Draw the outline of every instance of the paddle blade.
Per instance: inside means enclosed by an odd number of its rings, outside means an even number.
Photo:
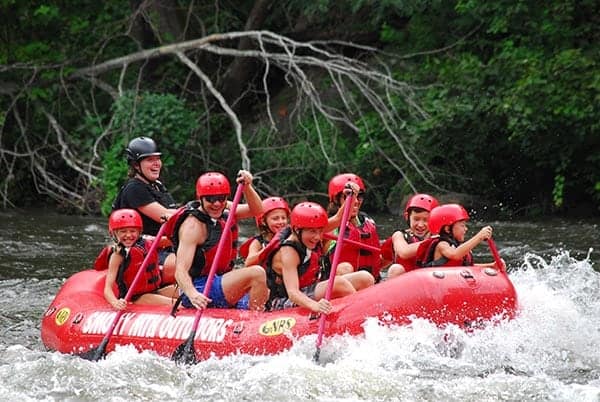
[[[317,347],[315,353],[313,357],[313,360],[316,362],[318,362],[320,357],[320,351],[321,351],[320,347]]]
[[[86,360],[93,361],[97,361],[105,357],[105,353],[109,338],[106,336],[97,348],[93,348],[89,350],[77,355]]]
[[[193,345],[193,339],[194,341],[196,331],[193,331],[185,342],[178,346],[173,353],[170,359],[174,361],[178,364],[182,364],[189,365],[198,363],[198,359],[196,358],[196,354]]]

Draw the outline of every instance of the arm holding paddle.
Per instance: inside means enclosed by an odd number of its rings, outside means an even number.
[[[262,213],[262,200],[252,185],[253,181],[253,177],[251,173],[245,170],[239,170],[236,182],[239,184],[244,184],[243,193],[246,203],[244,204],[239,204],[235,210],[235,216],[237,220],[256,217]]]
[[[195,308],[202,309],[206,308],[211,300],[205,295],[197,290],[193,283],[192,278],[188,272],[193,263],[195,253],[197,244],[202,244],[206,241],[207,235],[207,227],[195,218],[188,216],[179,229],[179,234],[180,242],[177,251],[175,278],[180,289],[189,299],[191,303]]]

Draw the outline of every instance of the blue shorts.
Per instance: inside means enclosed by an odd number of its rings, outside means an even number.
[[[245,295],[233,306],[228,303],[224,295],[222,285],[222,276],[215,274],[208,297],[212,300],[207,307],[214,308],[227,308],[248,309],[249,297],[248,293]],[[203,276],[194,279],[193,282],[194,286],[199,292],[203,293],[208,277],[209,276]],[[188,297],[184,294],[182,294],[182,305],[187,308],[191,308],[193,306]]]

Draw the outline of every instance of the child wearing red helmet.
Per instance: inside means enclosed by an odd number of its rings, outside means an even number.
[[[431,210],[438,205],[438,201],[430,195],[421,193],[413,195],[406,204],[403,215],[408,227],[407,229],[394,232],[382,247],[382,252],[391,245],[390,257],[393,262],[388,269],[387,279],[389,279],[416,268],[416,254],[419,246],[423,240],[429,238],[430,232],[428,223]]]
[[[328,300],[324,298],[328,282],[321,280],[322,235],[338,225],[339,216],[329,218],[324,208],[318,204],[311,202],[302,202],[294,207],[291,214],[291,235],[285,239],[267,263],[267,281],[270,291],[269,305],[273,310],[299,306],[307,308],[314,312],[326,314],[331,313],[332,305]],[[372,275],[364,270],[335,276],[333,285],[332,298],[342,297],[374,284],[374,279]]]
[[[350,216],[344,237],[354,242],[343,243],[339,261],[346,264],[338,268],[337,275],[346,273],[364,270],[373,275],[377,282],[380,278],[380,271],[382,263],[380,253],[370,251],[369,247],[380,247],[379,237],[375,221],[365,213],[360,210],[363,204],[366,188],[361,177],[352,173],[342,173],[331,178],[328,185],[329,205],[328,211],[333,214],[339,210],[345,197],[343,192],[347,185],[353,186],[357,193],[350,211]],[[336,246],[334,240],[328,244],[328,254],[331,260]],[[356,244],[361,243],[367,246],[363,248]]]
[[[135,209],[119,209],[112,212],[109,218],[109,232],[116,243],[108,260],[108,269],[105,281],[104,296],[108,303],[118,311],[126,308],[127,302],[124,298],[139,270],[144,269],[141,280],[137,283],[133,293],[132,302],[142,304],[171,305],[177,297],[176,288],[172,285],[162,287],[161,274],[158,264],[158,256],[156,252],[152,255],[146,268],[141,266],[150,247],[151,243],[142,239],[141,235],[142,229],[142,218]],[[118,292],[116,296],[114,291],[115,284]]]
[[[468,230],[466,223],[469,219],[469,215],[463,206],[458,204],[446,204],[434,208],[431,212],[429,223],[431,233],[437,237],[428,247],[424,253],[423,266],[469,266],[473,265],[495,267],[495,262],[479,264],[474,264],[472,254],[472,250],[483,241],[492,237],[492,226],[485,226],[469,240],[465,240],[465,236]]]
[[[263,265],[265,261],[270,248],[273,248],[276,244],[275,242],[271,243],[275,235],[289,226],[290,209],[287,202],[282,197],[268,197],[262,201],[263,213],[256,218],[256,223],[259,230],[259,234],[248,239],[240,248],[240,256],[245,259],[245,266],[251,266],[256,264]]]

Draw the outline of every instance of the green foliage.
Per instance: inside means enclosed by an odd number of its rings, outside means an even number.
[[[353,121],[358,133],[302,111],[296,126],[275,134],[259,121],[254,133],[243,133],[249,146],[253,172],[263,177],[263,191],[301,198],[311,193],[325,194],[327,179],[343,170],[352,170],[363,177],[370,187],[366,206],[384,210],[389,191],[409,192],[408,179],[422,192],[430,189],[406,157],[425,163],[434,182],[447,190],[478,194],[512,208],[555,213],[572,210],[583,202],[600,204],[600,153],[600,109],[600,32],[597,28],[600,3],[592,0],[561,0],[550,2],[538,0],[387,0],[376,2],[361,0],[321,0],[310,2],[290,0],[273,4],[261,28],[286,34],[292,32],[301,40],[323,39],[338,29],[336,39],[377,38],[365,46],[387,46],[380,55],[397,79],[411,83],[412,100],[425,112],[416,111],[404,98],[391,98],[388,105],[403,122],[398,126],[386,127],[371,107]],[[49,144],[43,150],[56,153],[57,145],[48,139],[48,122],[43,110],[57,116],[77,151],[90,153],[99,135],[107,135],[98,147],[104,169],[100,185],[105,193],[104,213],[126,176],[123,150],[128,139],[142,134],[154,137],[164,153],[164,180],[179,201],[192,194],[195,177],[205,169],[219,169],[232,177],[240,166],[236,140],[229,119],[216,107],[204,111],[206,94],[182,64],[169,57],[129,65],[122,78],[118,70],[102,73],[99,81],[115,88],[138,88],[116,100],[85,80],[68,80],[69,72],[157,44],[150,29],[135,40],[130,4],[117,1],[68,0],[59,2],[0,0],[0,64],[8,66],[1,81],[27,86],[15,105],[9,97],[2,98],[2,148],[15,149],[22,139],[10,108],[20,111],[32,143]],[[190,17],[186,21],[189,36],[243,30],[255,2],[242,0],[234,3],[172,2]],[[219,87],[218,74],[227,69],[229,60],[213,57],[201,61],[202,67]],[[271,69],[271,98],[277,102],[278,73]],[[150,11],[144,16],[154,29],[160,29],[158,13]],[[254,112],[240,115],[245,130],[257,120]],[[156,32],[163,42],[175,39],[166,32]],[[347,57],[358,56],[355,49],[343,48]],[[29,172],[14,172],[18,180],[24,180]],[[329,84],[325,79],[319,89],[325,93]]]
[[[123,137],[120,137],[103,153],[103,169],[101,177],[101,186],[104,191],[105,197],[101,205],[101,211],[103,215],[108,216],[111,211],[112,204],[120,188],[120,186],[124,184],[124,180],[127,176],[128,169],[128,165],[123,157],[123,153],[128,141]]]
[[[184,148],[190,137],[198,128],[198,117],[196,113],[186,108],[184,102],[171,94],[157,94],[145,92],[138,94],[131,92],[127,92],[113,104],[112,110],[113,116],[113,134],[118,140],[113,142],[103,157],[102,186],[106,196],[101,207],[103,213],[107,213],[120,187],[124,183],[127,170],[124,150],[129,140],[139,136],[145,136],[153,138],[163,153],[162,159],[163,167],[167,169],[175,164],[175,157],[180,149]],[[180,161],[179,168],[184,164]]]
[[[412,61],[408,74],[412,82],[421,82],[425,90],[418,92],[418,102],[431,116],[424,121],[410,121],[408,128],[420,136],[416,146],[423,151],[421,158],[443,178],[442,186],[457,191],[480,193],[518,209],[534,204],[551,206],[562,211],[571,202],[585,198],[585,193],[597,198],[595,187],[599,177],[600,159],[592,156],[590,150],[598,147],[599,98],[598,31],[591,29],[600,10],[597,2],[564,0],[550,4],[538,1],[497,1],[459,0],[451,11],[452,3],[440,4],[438,9],[431,8],[412,17],[404,36],[390,34],[388,26],[383,27],[382,34],[402,50],[415,51],[414,44],[404,43],[412,38],[419,40],[419,48],[440,48],[451,46],[446,52],[429,54]]]
[[[560,209],[563,205],[564,201],[564,192],[565,176],[562,174],[556,174],[554,178],[554,187],[552,192],[553,198],[553,202],[555,207]]]

